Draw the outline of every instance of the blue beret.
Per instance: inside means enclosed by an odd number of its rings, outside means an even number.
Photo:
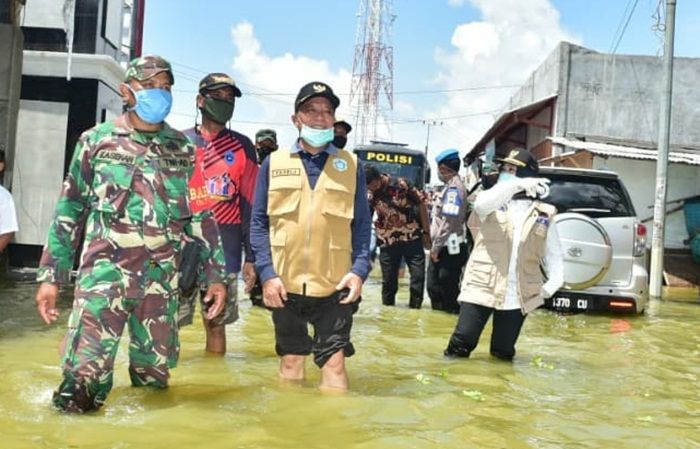
[[[450,160],[459,160],[459,153],[457,149],[447,149],[439,153],[435,159],[437,164],[438,164],[449,161]]]

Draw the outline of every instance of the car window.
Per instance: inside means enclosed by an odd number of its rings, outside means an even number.
[[[635,216],[634,209],[626,191],[618,179],[587,177],[576,175],[546,174],[551,180],[551,192],[545,201],[556,206],[559,212],[578,212],[595,218],[606,217],[614,217]]]

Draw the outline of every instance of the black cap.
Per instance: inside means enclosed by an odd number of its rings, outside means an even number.
[[[495,162],[513,165],[517,167],[516,175],[520,177],[535,176],[539,171],[539,164],[531,152],[521,148],[515,148],[510,150],[506,157],[498,157],[494,158]]]
[[[304,85],[300,90],[295,101],[295,113],[297,112],[302,104],[313,97],[323,97],[327,99],[335,109],[340,105],[340,101],[333,91],[330,86],[322,82],[316,81]]]
[[[224,73],[210,73],[201,80],[199,84],[199,92],[204,94],[204,91],[215,90],[225,87],[229,87],[233,88],[235,97],[241,97],[242,94],[239,88],[237,87],[233,78]]]
[[[346,133],[350,133],[352,130],[352,126],[346,121],[342,119],[341,120],[337,120],[334,124],[334,128],[336,126],[341,126],[346,129]]]

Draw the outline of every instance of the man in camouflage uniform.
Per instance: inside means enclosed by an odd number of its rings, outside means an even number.
[[[434,203],[431,227],[431,236],[432,244],[427,274],[427,291],[431,301],[432,310],[440,310],[450,313],[458,314],[460,309],[457,299],[460,291],[460,277],[469,255],[465,229],[468,204],[466,189],[458,173],[460,166],[459,152],[455,149],[449,149],[440,153],[436,158],[438,166],[438,177],[445,185],[441,193]]]
[[[80,265],[75,285],[75,297],[62,350],[63,381],[53,396],[53,403],[60,411],[81,412],[99,409],[112,386],[114,360],[124,326],[130,327],[129,372],[133,386],[167,387],[169,369],[175,366],[179,350],[177,327],[177,269],[182,241],[185,234],[199,242],[202,248],[200,256],[209,280],[208,302],[213,302],[208,312],[213,318],[221,312],[226,298],[224,261],[216,223],[207,213],[191,215],[186,188],[194,160],[194,148],[183,134],[171,128],[164,122],[173,101],[169,91],[174,81],[170,64],[155,55],[132,60],[120,91],[128,111],[113,121],[105,122],[83,133],[78,142],[58,202],[38,271],[39,288],[36,297],[38,312],[48,325],[58,318],[56,306],[58,286],[67,283],[82,229],[84,236]]]

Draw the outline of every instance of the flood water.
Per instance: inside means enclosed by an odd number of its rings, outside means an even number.
[[[63,297],[60,322],[50,328],[42,324],[33,305],[34,283],[0,283],[0,448],[321,448],[656,448],[700,448],[700,302],[695,291],[669,291],[667,300],[652,303],[644,315],[560,315],[539,309],[526,320],[514,363],[497,362],[488,355],[489,324],[471,360],[446,360],[441,354],[457,318],[427,309],[417,311],[407,309],[407,292],[399,296],[396,309],[380,306],[378,281],[370,280],[352,334],[358,353],[348,361],[352,392],[344,395],[327,395],[317,391],[318,371],[310,361],[307,365],[308,379],[302,386],[279,384],[270,313],[242,300],[240,321],[229,327],[229,352],[222,358],[203,354],[203,331],[199,323],[181,331],[182,349],[179,367],[172,371],[171,387],[164,391],[131,388],[128,381],[125,338],[120,349],[115,374],[115,387],[101,412],[82,416],[58,414],[49,405],[51,394],[60,379],[57,345],[64,332],[71,297]]]

